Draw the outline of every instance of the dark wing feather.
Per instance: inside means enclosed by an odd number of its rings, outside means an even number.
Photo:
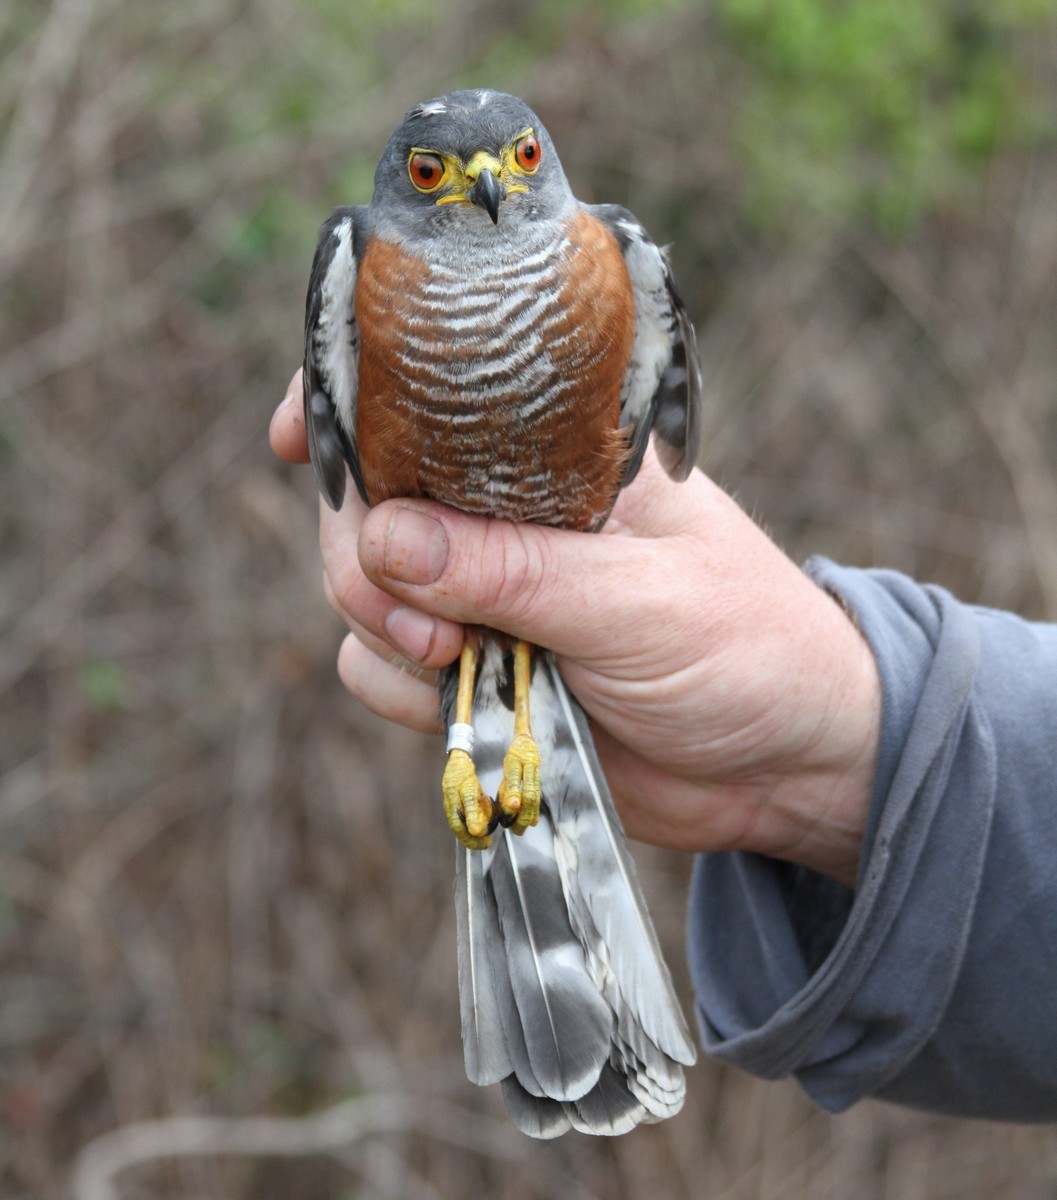
[[[699,450],[702,383],[694,329],[679,294],[664,252],[656,245],[631,213],[617,205],[587,206],[589,212],[609,228],[620,245],[634,293],[636,320],[632,357],[622,393],[621,425],[628,430],[631,452],[623,483],[627,484],[636,476],[652,430],[657,433],[657,453],[668,474],[682,482],[694,467]]]
[[[305,417],[310,456],[318,489],[333,509],[340,510],[345,494],[345,467],[348,463],[359,491],[365,500],[355,443],[355,423],[358,371],[358,336],[354,308],[358,243],[362,240],[366,209],[339,207],[323,225],[314,258],[306,304],[303,386]]]

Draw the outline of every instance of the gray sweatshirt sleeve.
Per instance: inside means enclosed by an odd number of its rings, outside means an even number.
[[[859,571],[816,559],[807,568],[814,581],[843,600],[875,653],[882,679],[883,711],[880,752],[862,861],[855,892],[805,869],[743,852],[698,856],[690,901],[689,955],[704,1043],[710,1052],[766,1079],[793,1075],[820,1106],[840,1111],[868,1094],[943,1113],[1015,1120],[1057,1120],[1057,628],[958,603],[948,592],[887,571]]]

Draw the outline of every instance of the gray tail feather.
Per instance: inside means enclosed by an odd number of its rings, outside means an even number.
[[[502,1089],[507,1109],[515,1123],[525,1134],[543,1140],[552,1139],[568,1131],[573,1126],[564,1106],[561,1102],[546,1098],[537,1097],[526,1090],[517,1075],[511,1074],[502,1081]]]
[[[681,1065],[695,1062],[695,1051],[654,932],[606,783],[599,767],[584,714],[566,689],[550,655],[536,658],[531,697],[533,731],[541,752],[544,802],[539,825],[518,837],[497,829],[490,849],[476,853],[457,847],[456,896],[460,997],[467,1076],[480,1085],[500,1081],[511,1118],[530,1137],[552,1138],[570,1129],[613,1136],[680,1111],[686,1087]],[[494,796],[512,726],[511,714],[500,695],[503,674],[500,648],[488,644],[475,698],[476,763],[483,788]]]
[[[486,895],[484,883],[484,858],[492,852],[471,853],[458,846],[456,865],[456,904],[459,986],[462,1016],[462,1033],[466,1071],[470,1081],[483,1086],[499,1082],[512,1072],[512,1062],[507,1040],[494,1034],[497,1029],[502,1028],[501,1002],[489,960],[492,946],[501,938],[495,905]]]

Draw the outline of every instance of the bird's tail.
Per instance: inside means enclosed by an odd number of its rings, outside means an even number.
[[[635,870],[581,708],[565,687],[551,655],[537,655],[531,685],[532,728],[540,750],[543,799],[539,824],[518,837],[500,828],[487,851],[457,850],[456,899],[460,999],[466,1070],[477,1084],[501,1083],[511,1117],[524,1132],[537,1138],[554,1138],[569,1129],[612,1136],[677,1113],[686,1092],[681,1064],[693,1064],[696,1054],[636,878]],[[475,759],[483,788],[494,796],[512,726],[500,645],[486,642],[474,701]]]

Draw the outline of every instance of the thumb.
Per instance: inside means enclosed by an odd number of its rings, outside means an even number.
[[[358,546],[361,566],[371,582],[419,609],[460,623],[485,625],[563,653],[588,658],[612,642],[614,621],[634,620],[627,598],[635,592],[636,582],[650,572],[654,546],[650,539],[595,535],[476,517],[427,501],[398,500],[384,503],[369,511],[361,528]]]

